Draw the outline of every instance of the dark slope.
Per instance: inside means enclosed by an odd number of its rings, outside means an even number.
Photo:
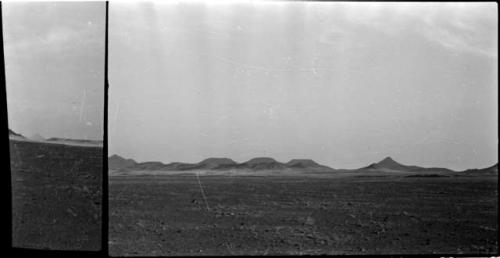
[[[10,139],[10,161],[12,177],[12,236],[13,246],[27,248],[62,250],[101,250],[101,229],[102,200],[101,189],[102,185],[103,147],[84,147]]]
[[[60,142],[69,141],[77,143],[82,143],[101,144],[104,142],[101,140],[95,140],[79,139],[61,138],[56,137],[52,137],[45,140],[48,142]]]
[[[498,175],[498,163],[494,165],[486,168],[480,169],[470,169],[460,172],[459,173],[459,174],[468,175],[478,175],[476,176],[485,175]]]
[[[9,136],[15,136],[25,138],[23,135],[17,133],[10,129],[9,130]]]

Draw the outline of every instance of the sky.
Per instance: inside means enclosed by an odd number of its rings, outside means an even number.
[[[228,157],[240,163],[254,157],[272,157],[281,162],[296,158],[309,158],[334,168],[359,168],[389,156],[403,164],[456,169],[479,168],[490,166],[498,162],[498,33],[498,16],[496,3],[395,3],[255,2],[218,3],[190,2],[186,3],[130,2],[110,2],[109,67],[109,155],[116,154],[139,161],[197,162],[210,157]]]
[[[45,138],[56,137],[96,140],[103,140],[104,87],[105,2],[57,2],[2,2],[4,43],[7,91],[8,117],[9,129],[28,137],[38,134]]]

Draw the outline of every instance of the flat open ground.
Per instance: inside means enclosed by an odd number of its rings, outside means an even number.
[[[102,163],[102,147],[85,147],[11,140],[10,147],[13,205],[12,238],[14,247],[43,249],[66,250],[100,250],[101,244],[101,237]]]
[[[196,175],[165,176],[122,176],[109,178],[109,245],[111,255],[239,255],[334,254],[492,254],[498,251],[498,207],[497,176],[469,177],[415,177],[393,176],[371,177],[305,177],[199,176],[206,198],[205,202]]]

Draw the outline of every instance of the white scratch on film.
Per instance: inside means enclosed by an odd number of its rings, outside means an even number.
[[[205,195],[204,190],[202,186],[201,182],[199,178],[199,172],[196,172],[196,175],[197,179],[200,189],[201,193],[203,197],[208,211],[210,211],[210,210],[207,199]]]

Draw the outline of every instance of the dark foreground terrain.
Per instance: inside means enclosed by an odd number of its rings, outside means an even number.
[[[13,247],[44,249],[71,250],[100,250],[101,242],[101,219],[102,152],[102,147],[85,147],[35,142],[10,140],[10,146],[12,181],[13,211],[12,215]]]
[[[132,176],[110,177],[109,194],[110,207],[109,232],[110,254],[114,256],[131,255],[245,255],[330,254],[491,254],[498,252],[498,237],[497,176],[467,177],[454,177],[355,176],[322,178],[305,177],[200,176],[203,194],[195,174],[163,176]]]

